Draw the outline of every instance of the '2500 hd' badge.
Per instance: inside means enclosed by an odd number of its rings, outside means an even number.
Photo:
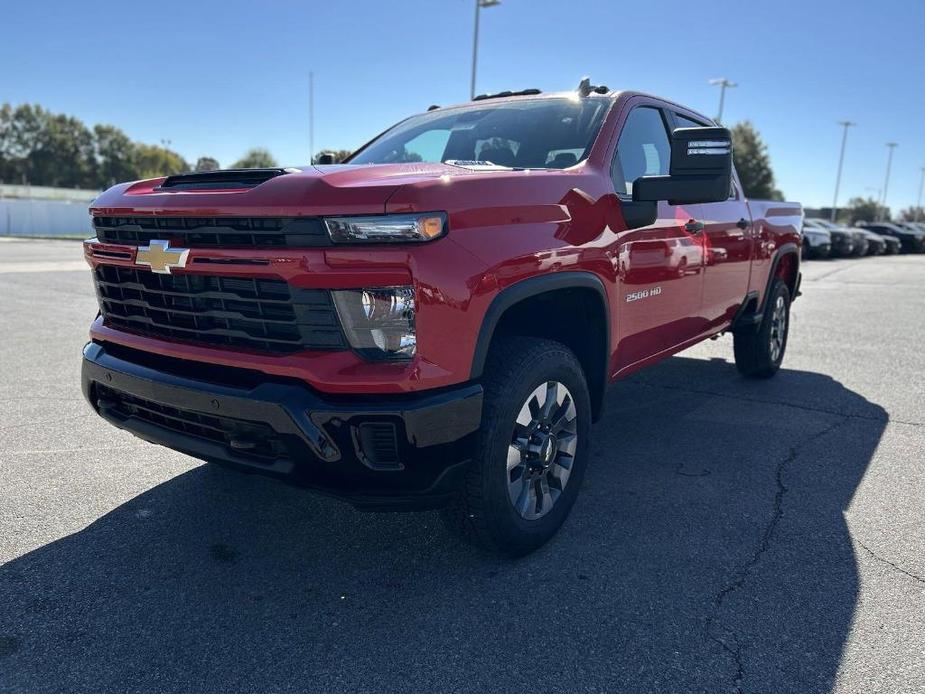
[[[139,246],[136,255],[136,264],[149,266],[153,272],[161,274],[170,274],[171,268],[185,268],[190,250],[182,248],[171,248],[168,241],[158,240],[151,240],[148,246]]]
[[[626,295],[626,302],[632,302],[656,296],[662,293],[662,287],[652,287],[654,288],[645,289],[630,293]]]

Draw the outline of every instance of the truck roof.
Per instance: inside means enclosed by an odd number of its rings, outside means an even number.
[[[621,97],[641,97],[653,99],[663,103],[668,106],[693,114],[707,122],[714,124],[713,119],[689,107],[666,98],[645,92],[633,90],[618,90],[594,91],[582,97],[577,90],[550,92],[542,92],[537,89],[525,89],[518,91],[505,91],[494,94],[478,95],[475,99],[445,106],[431,106],[429,110],[444,110],[471,107],[476,107],[495,102],[508,102],[529,101],[547,99],[602,99],[615,100]]]

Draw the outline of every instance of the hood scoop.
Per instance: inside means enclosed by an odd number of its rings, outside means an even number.
[[[156,190],[185,191],[224,190],[232,189],[252,188],[280,175],[299,172],[299,169],[283,168],[257,168],[253,169],[230,169],[195,173],[191,173],[168,176]]]

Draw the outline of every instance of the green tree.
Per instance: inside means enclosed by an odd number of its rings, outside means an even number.
[[[118,182],[171,174],[189,170],[189,164],[177,153],[162,147],[135,143],[120,129],[110,125],[99,124],[90,129],[75,117],[48,112],[38,105],[24,104],[15,107],[4,103],[0,108],[0,180],[16,183],[65,187],[104,188]]]
[[[276,160],[268,150],[263,148],[252,148],[245,153],[243,157],[233,164],[231,168],[273,168],[278,166]]]
[[[37,148],[42,130],[42,116],[37,112],[38,108],[30,105],[22,105],[15,108],[5,103],[0,111],[0,179],[16,183],[30,182],[31,169],[29,159],[33,150]]]
[[[50,123],[38,157],[33,154],[33,160],[43,168],[36,177],[49,181],[55,186],[89,188],[95,187],[99,177],[93,132],[79,119],[61,114],[50,116]],[[62,167],[62,162],[68,166]]]
[[[97,162],[97,169],[98,175],[95,187],[105,188],[119,182],[136,180],[140,177],[136,168],[136,160],[135,145],[125,133],[114,126],[97,124],[93,129]]]
[[[97,161],[95,156],[93,135],[82,122],[75,118],[59,114],[53,114],[36,105],[24,104],[14,108],[5,104],[0,115],[0,175],[6,180],[44,185],[68,187],[94,187],[97,177]]]
[[[900,212],[900,221],[925,221],[925,207],[910,206]]]
[[[734,159],[735,167],[746,196],[758,199],[783,200],[783,194],[777,189],[766,146],[758,132],[748,120],[734,126],[731,130],[734,152]]]
[[[855,197],[850,199],[845,207],[848,217],[849,223],[853,225],[859,222],[867,222],[885,219],[890,219],[890,212],[889,208],[882,205],[874,198],[869,198]]]
[[[312,162],[317,162],[321,154],[333,154],[335,163],[340,163],[346,159],[352,152],[352,150],[339,149],[341,150],[321,150],[313,157]]]
[[[17,163],[12,152],[13,146],[13,110],[10,104],[4,103],[0,108],[0,181],[13,182],[17,182],[18,178],[16,169]]]
[[[220,169],[220,164],[216,159],[207,156],[203,156],[198,158],[194,168],[195,172],[202,172],[215,171]]]
[[[189,164],[178,154],[166,148],[154,145],[137,144],[134,149],[133,163],[139,178],[143,179],[176,174],[191,170]]]

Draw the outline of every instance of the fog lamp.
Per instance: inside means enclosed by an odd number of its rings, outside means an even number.
[[[336,290],[332,292],[336,308],[346,336],[352,348],[365,358],[373,360],[406,360],[414,356],[416,349],[414,288],[410,286]]]

